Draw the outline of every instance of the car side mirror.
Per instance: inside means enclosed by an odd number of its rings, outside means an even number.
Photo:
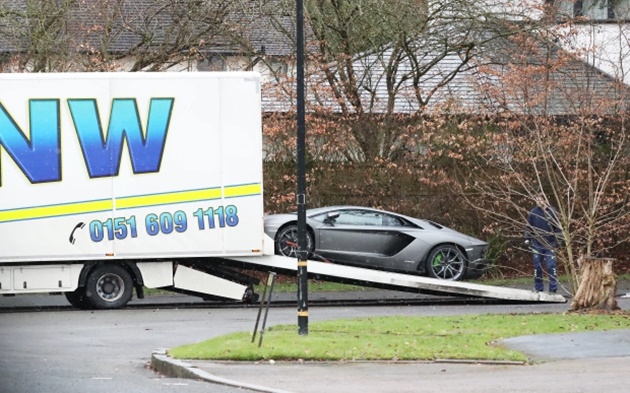
[[[324,221],[324,223],[332,225],[334,225],[335,221],[339,216],[340,215],[339,212],[330,212],[332,213],[328,213]]]

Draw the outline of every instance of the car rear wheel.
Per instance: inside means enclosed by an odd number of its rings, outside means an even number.
[[[280,230],[276,236],[275,247],[275,251],[277,255],[281,255],[289,257],[297,257],[298,243],[298,230],[297,225],[288,225]],[[307,229],[306,234],[307,249],[310,256],[314,249],[313,244],[313,236]]]
[[[457,281],[463,279],[466,273],[466,258],[456,246],[452,245],[440,245],[432,250],[427,260],[427,272],[430,277],[441,279]]]

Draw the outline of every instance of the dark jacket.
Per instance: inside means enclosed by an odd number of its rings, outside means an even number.
[[[561,238],[561,233],[558,223],[559,223],[555,209],[551,207],[544,209],[536,205],[530,212],[528,218],[528,226],[525,235],[525,239],[531,241],[533,246],[540,248],[547,248],[551,249],[559,246]]]

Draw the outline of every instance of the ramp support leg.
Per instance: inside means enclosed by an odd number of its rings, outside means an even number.
[[[256,333],[259,323],[262,310],[265,303],[265,312],[261,329],[260,333],[260,337],[258,347],[262,345],[263,336],[265,327],[272,294],[275,281],[276,273],[274,272],[270,272],[265,286],[263,292],[260,303],[252,338],[252,343],[255,341]],[[270,289],[267,296],[267,287]]]

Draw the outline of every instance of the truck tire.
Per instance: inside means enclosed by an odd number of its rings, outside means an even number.
[[[92,308],[92,304],[86,296],[85,289],[84,287],[78,287],[75,291],[71,292],[65,292],[64,294],[66,298],[71,305],[75,307],[83,310],[87,310]]]
[[[119,265],[109,264],[104,264],[96,267],[89,273],[85,289],[86,297],[94,308],[101,309],[115,309],[124,307],[131,299],[133,294],[133,283],[131,275],[126,269]]]

